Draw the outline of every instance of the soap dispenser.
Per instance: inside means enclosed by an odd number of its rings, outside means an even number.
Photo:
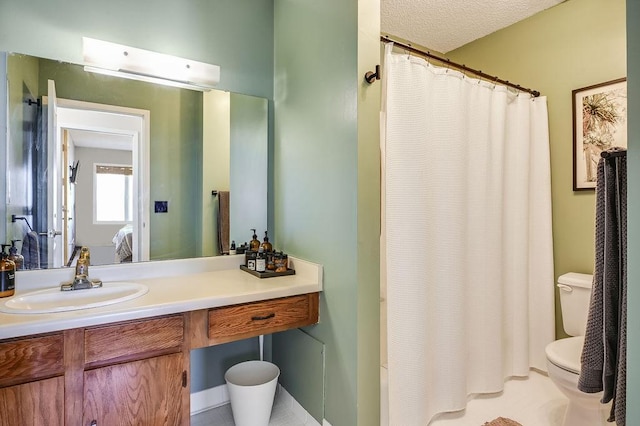
[[[252,241],[251,239],[249,247],[251,251],[258,251],[261,243],[260,242],[257,238],[256,231],[256,229],[251,229],[253,232]]]
[[[266,230],[265,233],[264,240],[260,247],[263,248],[264,252],[268,253],[272,252],[272,245],[269,241],[268,234]]]
[[[2,244],[2,251],[0,254],[0,297],[6,297],[13,296],[15,292],[15,263],[8,259],[9,254],[4,251],[10,245],[6,244]]]
[[[14,243],[21,241],[22,240],[11,240],[12,243],[10,248],[9,249],[9,260],[13,261],[15,264],[16,271],[18,270],[22,270],[24,265],[24,257],[20,254],[18,253],[17,248]]]

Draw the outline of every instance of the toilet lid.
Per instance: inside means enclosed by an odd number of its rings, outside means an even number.
[[[584,336],[577,336],[558,340],[551,343],[546,347],[546,354],[549,361],[561,368],[574,373],[579,374],[581,365],[580,361],[584,340]]]

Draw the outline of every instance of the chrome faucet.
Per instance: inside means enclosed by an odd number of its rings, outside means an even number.
[[[61,286],[61,291],[66,291],[88,289],[102,287],[102,281],[94,279],[89,279],[90,253],[88,247],[82,247],[76,264],[75,273],[75,277],[73,281],[64,283]]]

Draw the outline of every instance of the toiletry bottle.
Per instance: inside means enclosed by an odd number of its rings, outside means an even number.
[[[247,268],[250,270],[255,271],[256,269],[256,262],[257,252],[249,250],[247,250],[245,254],[246,264]]]
[[[260,247],[264,249],[264,252],[269,253],[272,251],[272,245],[269,241],[268,234],[266,230],[263,242],[260,246]]]
[[[267,253],[267,264],[266,269],[269,271],[274,271],[276,270],[275,257],[276,253],[274,252],[271,252]]]
[[[236,244],[234,240],[232,240],[229,251],[229,255],[233,255],[237,254],[236,248]]]
[[[12,243],[10,248],[9,249],[9,260],[13,261],[15,263],[16,271],[19,270],[23,269],[24,261],[24,257],[20,254],[19,254],[16,245],[15,247],[15,243],[20,241],[22,240],[11,240]]]
[[[263,249],[264,248],[260,247],[256,258],[256,272],[265,272],[266,268],[266,254]]]
[[[9,246],[8,244],[2,244],[2,251],[0,254],[0,297],[6,297],[13,296],[15,292],[15,263],[8,259],[8,253],[5,252],[5,248]]]
[[[260,246],[260,242],[257,238],[256,231],[256,229],[251,229],[253,232],[252,241],[251,239],[249,247],[251,251],[258,251]]]
[[[278,253],[277,254],[275,259],[276,267],[276,272],[285,272],[287,271],[287,267],[285,255],[282,251]]]

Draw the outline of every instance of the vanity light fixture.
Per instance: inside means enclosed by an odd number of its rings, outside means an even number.
[[[203,91],[207,91],[215,87],[220,77],[220,70],[219,66],[127,46],[99,40],[83,37],[83,53],[86,71],[184,88]]]

